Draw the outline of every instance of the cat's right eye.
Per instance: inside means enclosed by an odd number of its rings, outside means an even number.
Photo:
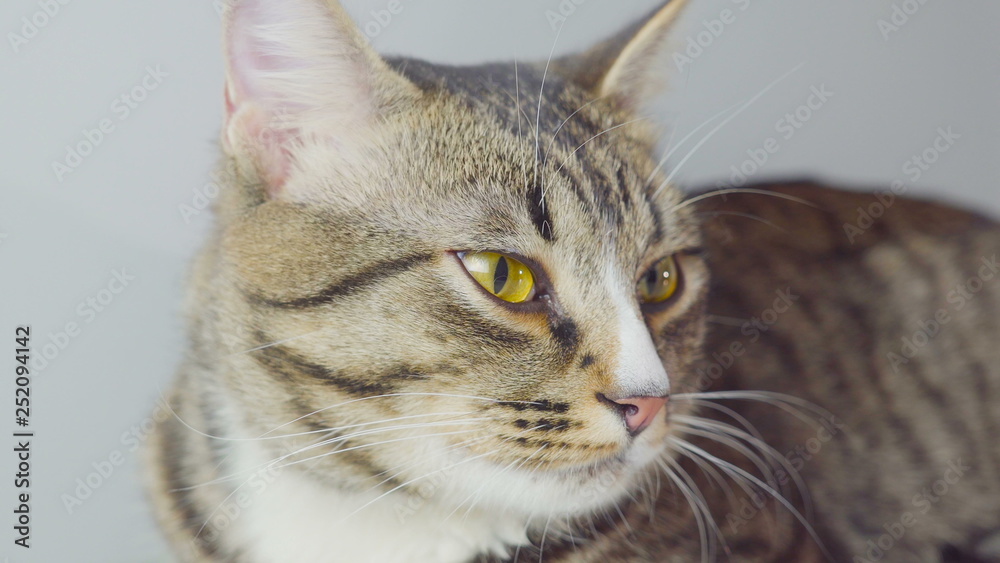
[[[489,293],[505,301],[512,303],[522,303],[532,300],[535,295],[535,278],[530,268],[518,260],[498,253],[490,252],[470,252],[457,254],[472,277]]]

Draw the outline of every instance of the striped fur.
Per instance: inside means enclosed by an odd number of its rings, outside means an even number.
[[[169,399],[176,416],[158,427],[148,447],[149,486],[158,517],[182,561],[351,561],[464,563],[474,561],[689,561],[718,552],[697,531],[708,526],[689,488],[698,490],[723,531],[732,559],[743,561],[820,561],[823,552],[788,508],[771,503],[743,520],[727,521],[740,500],[713,481],[697,451],[769,480],[758,462],[778,463],[755,441],[743,446],[711,430],[745,417],[779,453],[809,442],[817,428],[770,404],[720,400],[729,413],[700,405],[698,391],[777,391],[803,398],[837,416],[844,426],[810,461],[785,472],[806,478],[816,505],[809,524],[836,560],[851,560],[958,458],[973,468],[900,539],[884,560],[942,560],[969,555],[1000,526],[996,400],[1000,377],[997,284],[988,285],[905,365],[886,360],[901,338],[948,304],[948,288],[971,277],[1000,245],[1000,230],[984,219],[936,205],[898,200],[870,231],[849,243],[842,227],[870,197],[805,184],[765,187],[797,201],[755,194],[686,202],[656,168],[652,127],[636,117],[679,0],[589,52],[545,65],[497,64],[456,68],[407,59],[381,59],[363,43],[339,7],[316,0],[241,0],[227,17],[228,33],[239,35],[243,19],[293,13],[311,16],[283,53],[314,52],[332,74],[319,81],[305,60],[287,67],[302,100],[261,138],[261,117],[285,101],[281,73],[272,68],[258,83],[240,61],[230,63],[224,166],[231,179],[217,205],[217,228],[194,264],[187,306],[191,346]],[[525,258],[545,290],[542,298],[523,308],[506,307],[484,293],[463,269],[454,251],[505,251]],[[607,393],[641,389],[646,375],[645,353],[670,377],[670,412],[636,437],[601,399]],[[639,308],[634,284],[652,263],[675,254],[683,271],[680,295],[661,308]],[[742,320],[765,314],[784,290],[786,301],[775,321],[745,329]],[[321,105],[331,81],[357,104]],[[706,380],[735,342],[744,346],[738,358]],[[790,507],[807,508],[806,494],[783,488]],[[279,41],[285,24],[245,28],[269,31],[267,46]],[[321,50],[335,44],[351,65]],[[253,37],[228,51],[238,59]],[[677,454],[681,438],[699,449]]]

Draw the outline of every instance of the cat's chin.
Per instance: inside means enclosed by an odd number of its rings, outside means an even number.
[[[503,464],[482,460],[471,461],[469,469],[454,477],[453,483],[457,493],[468,488],[467,494],[476,494],[481,505],[498,508],[506,512],[532,517],[546,515],[571,517],[588,514],[615,504],[646,482],[643,477],[656,470],[656,460],[665,455],[662,439],[651,436],[634,442],[614,455],[578,465],[568,465],[552,469],[511,469]],[[489,476],[488,482],[483,482],[483,475]]]

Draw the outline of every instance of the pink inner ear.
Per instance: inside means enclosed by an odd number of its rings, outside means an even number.
[[[313,19],[321,14],[295,13],[303,11],[303,2],[247,0],[242,0],[232,5],[227,30],[227,49],[230,76],[236,87],[234,102],[238,104],[245,98],[276,105],[288,103],[279,92],[267,91],[263,79],[275,77],[287,72],[306,69],[317,63],[308,57],[294,52],[286,42],[294,37],[277,37],[282,33],[286,33],[292,22]]]
[[[294,109],[282,93],[269,91],[265,86],[268,76],[273,79],[284,71],[307,67],[306,62],[281,54],[282,45],[262,38],[261,34],[267,34],[269,26],[280,25],[282,16],[274,12],[274,6],[255,0],[244,0],[232,5],[227,32],[228,71],[225,91],[226,129],[237,133],[249,145],[245,147],[252,152],[272,196],[276,196],[287,179],[291,166],[291,157],[287,144],[298,132],[281,118]]]
[[[230,86],[228,82],[224,85],[224,89],[225,109],[226,109],[225,118],[226,123],[228,123],[235,111],[235,105],[231,91]]]
[[[373,73],[385,71],[381,66],[370,64],[377,59],[347,16],[332,0],[239,0],[232,3],[226,15],[225,45],[227,73],[225,97],[226,127],[224,138],[227,150],[240,152],[254,162],[274,194],[282,188],[294,166],[301,144],[327,143],[333,148],[358,135],[369,125],[379,94],[373,90]]]

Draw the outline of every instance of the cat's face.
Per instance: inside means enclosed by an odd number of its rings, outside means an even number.
[[[308,110],[334,123],[328,134],[306,127],[307,118],[293,115],[288,129],[258,117],[265,105],[252,100],[254,87],[231,85],[227,145],[238,166],[242,184],[224,204],[217,277],[219,329],[242,334],[241,345],[254,351],[230,356],[229,382],[254,414],[249,423],[261,432],[293,436],[281,441],[285,450],[305,449],[286,460],[328,482],[376,495],[393,488],[416,489],[432,475],[448,477],[439,498],[453,504],[473,501],[528,514],[551,511],[574,513],[600,506],[622,495],[663,451],[672,404],[637,429],[624,408],[632,397],[665,397],[685,386],[700,346],[706,271],[700,256],[697,226],[672,188],[662,188],[650,134],[619,96],[599,97],[562,62],[553,67],[500,65],[467,69],[438,67],[415,61],[361,63],[374,65],[342,86],[345,96],[369,101],[346,116],[331,106]],[[334,8],[326,24],[342,35],[343,16]],[[253,12],[233,16],[238,34],[242,18],[275,17]],[[308,0],[277,2],[311,6]]]

